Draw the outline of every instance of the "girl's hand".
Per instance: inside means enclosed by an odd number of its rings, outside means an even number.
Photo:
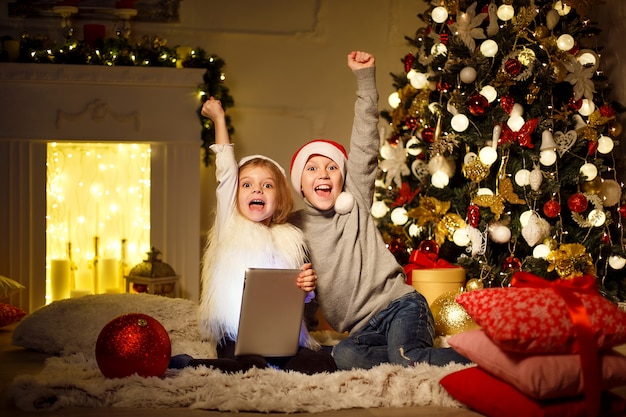
[[[299,275],[297,279],[297,284],[299,288],[306,292],[310,292],[315,290],[316,286],[317,276],[314,270],[312,267],[311,263],[306,263],[308,264],[304,264]]]

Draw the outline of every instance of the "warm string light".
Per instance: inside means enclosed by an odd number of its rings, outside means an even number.
[[[123,270],[120,266],[118,276],[109,281],[106,288],[97,288],[93,282],[98,275],[97,265],[121,264],[132,265],[139,263],[150,248],[150,146],[145,144],[67,143],[49,143],[48,147],[47,170],[47,228],[46,237],[47,251],[46,258],[48,266],[55,259],[71,259],[76,268],[73,281],[69,284],[72,289],[91,292],[121,291]],[[97,253],[93,243],[96,236],[99,241]],[[90,283],[92,288],[83,288]]]

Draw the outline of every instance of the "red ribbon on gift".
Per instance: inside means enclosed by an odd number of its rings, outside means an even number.
[[[407,284],[412,285],[412,271],[415,269],[442,268],[456,267],[443,259],[437,258],[433,259],[432,256],[424,252],[417,250],[413,250],[410,255],[409,262],[404,268],[406,279]]]
[[[599,414],[601,400],[601,371],[598,354],[597,345],[589,316],[582,302],[576,293],[582,293],[600,296],[597,286],[595,277],[588,275],[579,276],[568,279],[560,279],[553,281],[548,281],[530,273],[520,271],[514,274],[511,281],[511,286],[516,287],[545,288],[551,288],[564,299],[569,314],[573,324],[576,337],[578,342],[583,380],[583,384],[587,405],[587,414],[591,417]]]

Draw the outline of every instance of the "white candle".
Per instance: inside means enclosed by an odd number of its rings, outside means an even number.
[[[113,258],[103,258],[99,260],[99,287],[98,292],[101,293],[109,292],[112,290],[118,289],[120,285],[119,278],[119,263],[117,259]]]
[[[75,286],[77,290],[81,291],[85,291],[89,293],[94,291],[93,285],[94,285],[93,273],[87,268],[79,268],[76,274],[76,282]]]
[[[50,266],[50,284],[52,301],[70,298],[70,261],[67,259],[52,259]]]

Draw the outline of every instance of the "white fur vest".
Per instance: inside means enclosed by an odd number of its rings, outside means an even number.
[[[235,211],[227,221],[232,226],[221,228],[223,235],[216,237],[214,231],[210,231],[202,261],[201,290],[201,299],[199,311],[199,329],[203,339],[217,344],[225,337],[236,340],[237,336],[245,269],[250,267],[265,268],[300,268],[306,261],[304,237],[299,229],[289,224],[279,224],[268,227],[244,218]],[[320,347],[309,334],[303,323],[300,339],[300,345],[315,349]]]

